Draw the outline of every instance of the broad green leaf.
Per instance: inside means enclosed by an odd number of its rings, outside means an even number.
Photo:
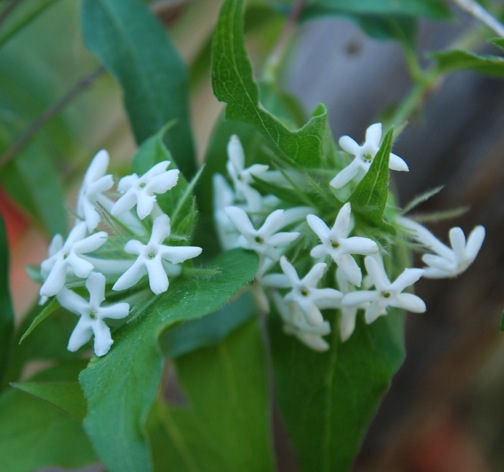
[[[93,359],[80,376],[80,382],[88,403],[88,414],[83,422],[96,450],[110,471],[126,472],[148,471],[152,468],[148,445],[144,433],[144,424],[156,395],[162,374],[162,359],[157,340],[162,331],[177,322],[199,318],[220,309],[233,294],[252,279],[257,269],[257,257],[253,254],[236,250],[221,254],[208,268],[218,269],[218,274],[207,278],[181,278],[173,282],[167,293],[156,298],[148,309],[132,322],[123,327],[115,334],[114,345],[106,357]]]
[[[225,0],[222,6],[214,35],[212,47],[212,84],[214,93],[219,100],[227,103],[226,114],[227,119],[246,122],[256,127],[274,146],[280,157],[288,163],[306,166],[317,166],[326,163],[332,151],[332,141],[327,120],[327,109],[322,105],[317,106],[312,114],[312,118],[303,126],[296,130],[290,130],[281,121],[266,110],[259,101],[259,91],[253,77],[252,68],[245,49],[244,43],[242,9],[243,0]]]
[[[194,197],[193,196],[193,186],[199,175],[197,173],[189,185],[184,176],[180,174],[179,179],[176,186],[162,195],[157,195],[157,200],[162,210],[170,216],[172,229],[173,233],[190,238],[194,229],[197,217],[197,211]],[[143,174],[156,164],[162,161],[170,161],[169,169],[177,168],[170,151],[166,146],[164,137],[169,134],[178,132],[173,121],[166,125],[157,133],[148,139],[141,145],[133,159],[133,171],[139,174]]]
[[[59,234],[65,234],[67,229],[66,214],[63,188],[56,168],[51,157],[43,146],[37,141],[32,141],[7,165],[0,170],[0,180],[5,190],[18,204],[40,222],[50,235]],[[0,149],[6,149],[7,143],[0,135]]]
[[[366,14],[394,15],[421,16],[440,19],[445,19],[451,16],[449,8],[440,0],[355,0],[351,1],[345,0],[309,0],[305,9],[305,14],[309,15],[312,8],[319,9],[321,8],[337,10],[343,12]]]
[[[182,172],[189,178],[194,172],[196,167],[189,119],[187,73],[186,68],[159,21],[150,13],[147,5],[142,0],[83,0],[83,35],[88,48],[99,57],[106,67],[118,80],[123,90],[125,105],[137,142],[140,143],[156,133],[170,120],[176,120],[176,131],[166,136],[167,144]]]
[[[10,383],[13,387],[21,391],[43,400],[60,409],[64,412],[78,420],[82,420],[86,412],[86,402],[79,384],[76,379],[72,381],[49,381],[43,382],[27,381],[19,383]],[[43,404],[39,407],[43,408]]]
[[[450,71],[463,69],[467,69],[491,76],[504,77],[504,57],[487,55],[478,55],[462,50],[454,50],[450,51],[432,53],[432,56],[436,61],[441,71]]]
[[[4,372],[6,368],[9,354],[9,349],[14,328],[14,314],[10,295],[9,272],[9,248],[3,219],[0,216],[0,387],[4,382]]]
[[[97,460],[80,422],[62,411],[49,405],[45,402],[19,391],[12,389],[0,396],[0,453],[2,470],[13,472],[31,472],[48,466],[69,467],[81,467],[97,461]],[[34,377],[34,380],[61,381],[76,380],[78,369],[82,368],[82,363],[78,363],[67,366],[52,368]]]
[[[223,339],[240,326],[251,318],[257,311],[253,298],[250,293],[245,293],[244,295],[226,305],[216,312],[199,319],[186,322],[180,325],[165,331],[160,337],[159,341],[162,352],[165,356],[174,359],[203,347],[208,347],[216,345]]]
[[[496,39],[492,39],[490,42],[502,50],[504,50],[504,38],[494,38]]]
[[[20,344],[31,334],[36,327],[54,313],[60,306],[54,297],[40,312],[33,320],[29,326],[20,338],[19,343]]]
[[[383,140],[379,150],[375,156],[367,173],[355,189],[350,198],[353,210],[359,213],[366,219],[381,225],[389,191],[388,192],[389,176],[389,158],[392,147],[393,135],[392,129],[387,132]]]
[[[272,449],[272,441],[270,425],[270,402],[268,389],[266,361],[258,322],[255,318],[239,328],[214,347],[201,349],[176,360],[177,378],[188,402],[182,407],[157,405],[150,419],[150,437],[153,444],[155,471],[171,471],[234,472],[238,471],[263,472],[275,470]]]
[[[388,388],[392,377],[404,360],[403,315],[395,311],[367,326],[360,317],[357,322],[356,330],[348,341],[340,343],[337,319],[333,318],[330,350],[323,353],[311,350],[292,337],[284,333],[278,316],[270,317],[270,335],[277,397],[288,436],[292,443],[299,467],[301,472],[344,472],[350,469],[369,424],[384,393]]]

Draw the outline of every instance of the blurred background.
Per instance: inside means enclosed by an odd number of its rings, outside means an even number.
[[[407,359],[392,385],[367,436],[354,470],[361,472],[478,472],[504,471],[504,338],[499,328],[504,297],[504,81],[468,71],[458,71],[437,82],[420,98],[421,109],[412,115],[394,150],[408,162],[411,172],[394,179],[401,205],[428,189],[444,184],[444,191],[419,207],[419,213],[466,208],[458,218],[433,225],[432,230],[444,240],[450,226],[460,225],[466,233],[479,223],[488,229],[484,246],[472,268],[455,280],[423,280],[418,285],[418,294],[428,303],[427,315],[409,315],[407,327]],[[87,163],[100,148],[107,148],[117,171],[126,166],[135,148],[117,83],[85,48],[80,32],[80,2],[24,0],[6,22],[0,17],[0,211],[6,222],[11,252],[11,281],[16,315],[19,319],[35,302],[37,286],[28,279],[23,266],[44,259],[50,232],[63,231],[54,215],[70,206]],[[351,20],[334,17],[303,22],[299,27],[282,70],[283,85],[310,110],[320,101],[328,105],[334,138],[348,134],[361,141],[366,126],[388,114],[408,94],[412,84],[411,71],[398,41],[372,38]],[[201,160],[214,123],[222,108],[212,95],[209,79],[209,40],[220,2],[216,0],[150,2],[153,11],[161,18],[190,68],[192,117],[198,154]],[[454,7],[451,21],[420,20],[416,46],[423,66],[429,63],[428,52],[447,48],[454,40],[474,28],[474,20]],[[271,15],[261,2],[253,2],[247,17],[249,47],[257,67],[261,67],[284,24],[282,13]],[[10,37],[6,33],[36,3],[43,8],[26,27]],[[280,448],[281,469],[294,470],[288,452]],[[494,47],[477,44],[481,52],[496,53]],[[39,171],[35,180],[26,169],[35,166]],[[44,197],[47,186],[54,192]]]

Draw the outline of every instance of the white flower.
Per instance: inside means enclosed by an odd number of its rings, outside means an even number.
[[[340,291],[330,288],[316,288],[319,282],[325,273],[327,266],[325,263],[316,263],[310,270],[301,280],[293,266],[285,257],[281,257],[280,262],[282,270],[287,277],[290,290],[285,297],[286,302],[296,303],[303,311],[306,315],[307,322],[311,325],[318,326],[324,323],[324,319],[321,313],[320,309],[329,308],[339,308],[342,296]]]
[[[142,220],[149,215],[153,211],[156,201],[156,194],[162,194],[174,187],[177,183],[179,175],[179,169],[166,170],[170,163],[169,161],[162,161],[154,166],[148,171],[140,177],[135,173],[124,177],[119,181],[118,188],[119,192],[123,194],[115,203],[111,210],[112,215],[117,216],[126,211],[132,209],[136,204],[137,215]]]
[[[41,271],[44,282],[40,290],[41,297],[49,297],[57,294],[63,287],[65,283],[67,273],[71,271],[78,277],[82,278],[86,278],[93,269],[93,264],[81,256],[84,254],[93,252],[104,244],[108,238],[105,232],[98,232],[86,237],[87,231],[87,226],[85,222],[78,222],[70,232],[64,243],[61,235],[54,236],[49,247],[49,257],[41,263]]]
[[[424,254],[421,259],[428,265],[424,270],[424,277],[429,278],[447,278],[454,277],[465,271],[472,263],[475,259],[483,243],[485,236],[485,228],[479,225],[474,228],[466,241],[464,233],[460,227],[451,228],[449,232],[449,237],[451,248],[445,245],[423,226],[407,218],[401,217],[398,222],[410,231],[417,241],[435,253],[433,254]]]
[[[341,316],[340,321],[340,339],[344,342],[350,338],[355,329],[356,319],[358,308],[354,306],[347,307],[342,305],[340,309]],[[345,274],[343,274],[341,268],[336,269],[336,278],[338,282],[338,288],[344,295],[354,291],[354,289],[348,280]]]
[[[421,277],[423,273],[423,269],[409,268],[405,269],[396,279],[394,282],[390,282],[383,266],[383,262],[380,256],[366,256],[365,261],[365,265],[371,282],[374,286],[376,290],[365,290],[352,292],[344,295],[342,303],[343,307],[354,307],[365,308],[365,319],[368,324],[372,323],[380,316],[385,315],[389,306],[400,308],[417,313],[425,312],[426,308],[425,304],[422,299],[413,294],[407,293],[402,293],[404,289],[418,281]]]
[[[161,244],[170,234],[171,230],[169,217],[163,213],[154,220],[151,236],[147,244],[144,244],[137,240],[131,240],[127,242],[124,248],[127,253],[132,254],[138,254],[137,258],[125,273],[123,273],[113,286],[113,290],[124,290],[134,285],[147,273],[150,287],[153,293],[158,294],[168,291],[169,281],[166,268],[163,265],[163,260],[173,264],[178,264],[190,259],[198,256],[202,251],[201,247],[187,246],[169,246]]]
[[[98,226],[100,219],[100,215],[96,208],[97,203],[107,207],[109,206],[110,200],[104,196],[104,192],[108,191],[113,185],[113,179],[112,175],[106,173],[109,162],[109,156],[106,150],[100,150],[94,157],[85,174],[78,198],[77,203],[77,216],[86,222],[88,231],[92,231]]]
[[[330,230],[322,219],[313,214],[307,216],[307,221],[310,227],[317,235],[322,243],[314,247],[310,253],[312,257],[317,258],[328,256],[340,267],[343,273],[352,284],[360,286],[362,279],[362,274],[360,269],[351,254],[369,255],[378,252],[378,247],[376,243],[369,238],[361,237],[348,237],[352,229],[351,216],[351,206],[348,201],[340,210],[333,226]]]
[[[94,336],[94,351],[97,356],[103,356],[108,352],[113,342],[111,336],[109,327],[105,324],[104,319],[121,319],[127,316],[129,312],[129,304],[122,302],[103,307],[101,305],[105,298],[105,276],[96,272],[92,272],[89,276],[86,282],[86,287],[89,293],[89,302],[74,292],[65,288],[57,295],[58,302],[65,308],[80,316],[79,320],[70,337],[67,349],[72,352],[76,351],[85,344]]]
[[[261,210],[263,205],[263,199],[259,192],[249,185],[254,181],[253,177],[263,175],[267,170],[269,166],[261,164],[255,164],[245,169],[245,158],[243,148],[239,139],[236,135],[232,135],[227,146],[228,154],[228,161],[226,166],[228,173],[232,180],[236,193],[237,199],[244,199],[247,203],[247,210],[251,212],[257,212]]]
[[[245,211],[238,207],[232,206],[225,208],[225,213],[241,234],[237,244],[243,248],[252,250],[263,256],[271,258],[273,260],[278,260],[279,255],[278,248],[287,245],[299,236],[299,232],[276,232],[286,225],[285,214],[285,210],[278,209],[274,211],[268,216],[263,224],[259,229],[255,229]]]
[[[329,344],[321,337],[331,333],[330,324],[326,321],[316,326],[307,323],[303,312],[297,304],[288,302],[276,292],[273,295],[273,300],[276,308],[281,317],[284,322],[284,333],[296,336],[302,342],[309,347],[317,351],[325,351],[329,349]]]
[[[235,201],[235,194],[223,176],[217,173],[213,175],[213,197],[214,223],[221,247],[225,250],[238,247],[238,243],[239,233],[224,211],[226,207],[233,205]]]
[[[366,131],[366,138],[364,143],[360,145],[349,136],[344,136],[340,137],[339,142],[340,147],[348,153],[354,156],[353,161],[336,175],[331,181],[330,185],[337,189],[341,188],[352,180],[360,180],[367,172],[375,156],[379,149],[382,135],[382,127],[381,123],[375,123],[368,127]],[[409,169],[405,161],[397,155],[390,153],[389,164],[389,169],[397,171],[408,171]]]

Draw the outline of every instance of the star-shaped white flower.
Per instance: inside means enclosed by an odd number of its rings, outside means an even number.
[[[225,213],[241,234],[237,244],[243,248],[252,250],[262,256],[268,257],[273,260],[278,260],[279,256],[279,248],[284,247],[294,240],[299,236],[299,232],[279,232],[277,231],[286,225],[285,214],[285,210],[278,209],[272,212],[266,219],[263,224],[259,229],[255,229],[252,223],[244,210],[235,206],[230,206],[225,209]]]
[[[162,244],[171,233],[170,218],[163,213],[154,220],[151,236],[147,244],[144,244],[137,240],[131,240],[127,242],[124,248],[127,253],[132,254],[137,254],[137,258],[125,273],[121,275],[112,288],[115,290],[124,290],[134,285],[147,273],[150,287],[153,293],[158,294],[168,291],[169,281],[166,268],[163,265],[163,261],[173,264],[179,264],[189,259],[199,256],[203,250],[199,247],[191,246],[169,246]]]
[[[303,311],[306,315],[307,322],[314,326],[318,326],[325,322],[320,310],[327,308],[340,308],[342,295],[340,291],[330,288],[316,288],[326,270],[327,266],[325,263],[316,263],[302,279],[300,279],[293,265],[285,257],[281,257],[280,264],[282,270],[288,279],[290,291],[286,294],[285,299],[288,302],[296,303]]]
[[[362,274],[360,269],[351,254],[369,255],[378,252],[378,247],[376,243],[369,238],[361,237],[348,237],[352,229],[351,214],[351,206],[348,201],[340,210],[331,229],[317,216],[312,214],[307,216],[307,221],[310,227],[318,236],[322,244],[316,246],[311,250],[310,255],[315,258],[330,256],[335,263],[340,267],[343,273],[352,284],[360,286],[362,279]]]
[[[225,250],[238,247],[238,243],[239,233],[234,225],[229,219],[225,212],[225,208],[234,204],[235,202],[235,194],[223,176],[217,173],[213,177],[213,197],[214,223],[221,247]]]
[[[118,188],[119,192],[123,194],[115,203],[111,210],[112,215],[117,216],[126,211],[131,210],[136,204],[137,215],[142,220],[152,213],[156,203],[156,194],[162,194],[174,187],[177,183],[179,175],[179,169],[166,170],[170,163],[169,161],[162,161],[155,165],[148,171],[140,177],[135,173],[124,177],[119,181]]]
[[[86,282],[86,287],[89,293],[89,302],[71,290],[64,288],[57,296],[58,302],[65,308],[80,316],[79,320],[70,337],[67,349],[72,352],[76,351],[84,345],[94,336],[94,351],[97,356],[103,356],[108,352],[113,342],[109,328],[103,320],[106,319],[121,319],[127,316],[129,312],[129,304],[124,302],[114,304],[107,306],[100,306],[105,299],[105,286],[106,280],[104,275],[93,271],[89,276]]]
[[[342,303],[343,307],[357,307],[365,309],[365,320],[369,324],[375,321],[379,316],[386,315],[388,306],[395,307],[418,313],[423,313],[426,309],[424,301],[419,297],[410,293],[401,293],[408,287],[412,285],[422,277],[423,273],[423,269],[411,268],[407,268],[396,278],[394,282],[390,282],[385,270],[380,256],[366,256],[365,261],[365,265],[371,282],[376,290],[365,290],[352,292],[344,295]]]
[[[344,187],[346,184],[353,180],[360,180],[367,172],[375,156],[379,149],[382,135],[382,123],[375,123],[368,127],[366,131],[366,138],[364,143],[360,145],[353,139],[348,136],[344,136],[340,137],[339,142],[340,147],[348,153],[354,156],[353,161],[343,169],[331,180],[330,185],[337,189]],[[390,153],[389,162],[389,169],[397,171],[409,171],[407,164],[402,158],[393,153]]]
[[[41,263],[41,271],[44,282],[40,290],[41,297],[48,297],[56,295],[64,286],[68,272],[73,272],[77,277],[86,278],[93,269],[93,264],[81,256],[94,251],[103,245],[107,239],[107,233],[103,232],[98,232],[86,237],[87,231],[87,226],[85,222],[78,222],[70,232],[64,243],[61,235],[54,236],[49,247],[49,257]]]
[[[91,232],[98,226],[100,219],[100,215],[96,207],[97,203],[105,207],[109,207],[110,201],[103,193],[107,191],[113,186],[113,178],[111,174],[106,174],[109,162],[109,156],[106,150],[100,150],[94,157],[85,174],[81,188],[78,196],[77,205],[77,216],[81,219],[86,222],[87,229]]]
[[[251,212],[256,212],[261,211],[263,204],[263,198],[258,191],[251,187],[254,180],[253,177],[258,177],[265,173],[268,169],[268,165],[259,164],[255,164],[245,169],[245,157],[242,145],[238,137],[234,134],[230,139],[227,147],[228,153],[228,161],[226,167],[235,188],[237,199],[244,199],[247,203],[247,210]]]
[[[307,323],[304,313],[296,303],[289,303],[276,292],[273,295],[274,304],[284,323],[283,329],[286,334],[294,335],[302,342],[309,347],[317,351],[325,351],[329,349],[329,344],[322,338],[331,332],[330,324],[325,320],[316,326]]]
[[[421,259],[428,265],[424,269],[424,277],[429,278],[448,278],[455,277],[465,271],[472,263],[475,259],[483,243],[485,236],[485,228],[479,225],[474,228],[466,241],[463,230],[459,227],[450,228],[449,237],[451,247],[447,246],[439,240],[425,227],[407,218],[401,217],[398,222],[410,231],[417,241],[435,254],[424,254]]]

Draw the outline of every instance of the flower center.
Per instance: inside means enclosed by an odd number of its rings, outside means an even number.
[[[142,189],[144,189],[145,188],[147,184],[144,182],[143,182],[139,184],[139,188]]]
[[[151,259],[155,258],[157,254],[157,250],[154,248],[152,248],[148,250],[147,255],[148,258]]]
[[[97,314],[95,310],[91,310],[89,314],[89,318],[92,320],[96,320],[97,318]]]
[[[339,242],[332,240],[330,242],[333,249],[338,249],[340,246]]]
[[[264,243],[264,239],[260,236],[256,236],[255,239],[255,240],[258,244],[262,244]]]
[[[381,295],[382,297],[387,299],[391,297],[391,293],[387,291],[381,291]]]
[[[371,162],[373,158],[373,155],[372,154],[368,152],[368,153],[363,154],[363,159],[367,162]]]
[[[303,286],[301,286],[299,290],[302,295],[306,297],[309,295],[309,289]]]

